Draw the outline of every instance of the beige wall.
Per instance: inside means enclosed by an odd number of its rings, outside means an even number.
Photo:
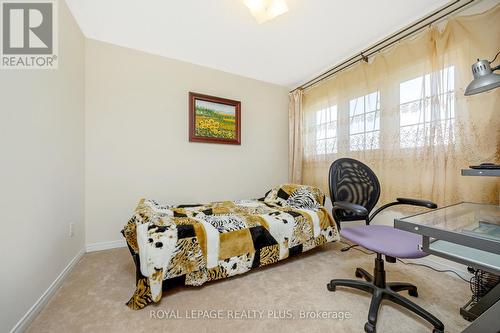
[[[176,204],[231,199],[242,199],[262,196],[269,188],[288,179],[288,94],[285,88],[183,62],[168,59],[92,40],[86,40],[86,193],[85,198],[86,244],[122,240],[120,232],[141,197],[152,198],[165,203]],[[238,100],[242,102],[242,146],[198,143],[189,143],[188,138],[188,91],[196,92]]]
[[[2,216],[0,239],[0,296],[0,332],[8,332],[32,306],[84,246],[83,190],[84,184],[84,38],[64,2],[59,1],[59,68],[55,70],[0,70],[0,204]],[[75,223],[75,234],[73,238],[69,238],[69,223]]]

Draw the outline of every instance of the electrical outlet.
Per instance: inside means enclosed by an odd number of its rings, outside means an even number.
[[[74,236],[74,223],[69,223],[69,236],[70,238]]]

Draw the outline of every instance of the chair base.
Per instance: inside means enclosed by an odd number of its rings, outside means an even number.
[[[385,299],[404,307],[421,317],[433,325],[433,333],[444,333],[444,327],[443,323],[430,313],[408,299],[396,292],[407,290],[410,296],[418,297],[417,287],[411,284],[402,282],[386,283],[384,265],[381,255],[377,254],[375,261],[374,275],[372,275],[362,268],[357,268],[355,274],[357,278],[362,278],[366,281],[342,279],[334,279],[327,285],[328,291],[335,291],[337,287],[348,287],[368,292],[373,294],[369,310],[368,319],[364,327],[365,332],[370,333],[375,333],[378,313],[382,300]]]

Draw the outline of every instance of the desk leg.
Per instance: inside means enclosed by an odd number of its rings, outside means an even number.
[[[500,299],[500,283],[496,286],[489,292],[484,296],[474,305],[470,309],[466,309],[465,307],[461,308],[460,311],[461,315],[467,320],[471,321],[477,318],[496,303],[499,308],[498,302]]]
[[[499,326],[500,328],[500,319],[497,317],[500,312],[500,301],[495,302],[488,310],[481,315],[470,325],[461,333],[479,333],[477,332],[486,333],[499,333],[500,331]]]

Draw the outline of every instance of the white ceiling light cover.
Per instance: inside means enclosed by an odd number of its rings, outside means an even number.
[[[259,24],[263,23],[272,19],[287,12],[288,11],[288,7],[285,0],[245,0],[244,3],[248,8]]]

